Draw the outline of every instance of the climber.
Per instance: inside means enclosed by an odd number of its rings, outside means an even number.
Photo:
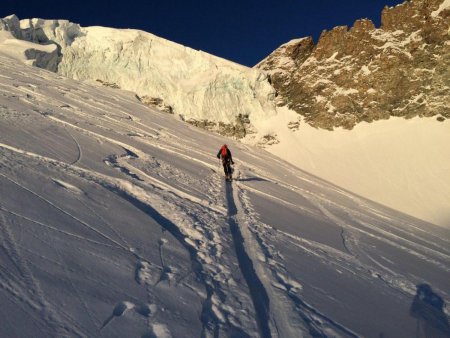
[[[220,149],[218,153],[217,154],[217,158],[221,159],[224,170],[225,175],[225,179],[228,181],[232,181],[232,171],[231,164],[234,164],[232,157],[232,155],[226,144],[224,144]]]

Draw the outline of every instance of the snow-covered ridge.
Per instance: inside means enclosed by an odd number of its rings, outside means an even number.
[[[18,38],[41,44],[55,43],[59,46],[61,57],[58,67],[58,73],[79,80],[98,80],[116,84],[121,88],[135,92],[139,95],[159,98],[172,107],[175,114],[182,115],[185,119],[206,120],[233,124],[239,114],[255,119],[264,119],[275,114],[274,92],[264,72],[239,65],[221,58],[174,43],[143,31],[127,29],[117,29],[102,27],[81,27],[66,20],[53,20],[31,19],[19,20],[14,15],[0,20],[0,29],[9,30]]]

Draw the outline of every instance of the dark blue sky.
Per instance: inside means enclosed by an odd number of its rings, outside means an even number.
[[[261,60],[280,45],[294,38],[313,36],[316,42],[322,30],[331,28],[338,25],[352,25],[356,19],[368,17],[379,25],[381,11],[384,5],[395,5],[404,1],[397,0],[244,0],[205,1],[201,0],[161,0],[157,1],[147,0],[34,0],[2,0],[0,7],[0,18],[15,13],[20,19],[35,17],[54,19],[67,19],[85,26],[97,25],[120,28],[132,28],[144,30],[170,40],[226,58],[245,65],[252,66]]]

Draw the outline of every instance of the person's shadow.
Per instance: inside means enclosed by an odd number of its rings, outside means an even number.
[[[444,312],[445,304],[444,300],[432,290],[431,286],[427,284],[417,284],[417,290],[410,309],[410,315],[417,319],[417,332],[416,337],[418,338],[422,337],[431,338],[450,338],[450,325],[446,313]]]
[[[248,177],[244,178],[237,178],[234,180],[242,182],[255,181],[259,181],[268,182],[268,180],[263,178],[255,177]]]

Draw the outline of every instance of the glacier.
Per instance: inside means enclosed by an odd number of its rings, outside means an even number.
[[[230,61],[160,38],[152,34],[137,30],[100,27],[82,27],[66,20],[20,19],[13,15],[0,20],[0,29],[11,31],[16,38],[40,44],[56,44],[60,53],[57,70],[59,74],[78,80],[99,80],[117,85],[121,88],[135,92],[140,96],[147,96],[161,99],[173,108],[173,112],[187,120],[204,120],[234,124],[238,115],[247,116],[251,119],[263,119],[277,114],[274,102],[275,92],[271,86],[265,73],[258,70],[239,65]],[[44,68],[54,70],[53,65]]]

